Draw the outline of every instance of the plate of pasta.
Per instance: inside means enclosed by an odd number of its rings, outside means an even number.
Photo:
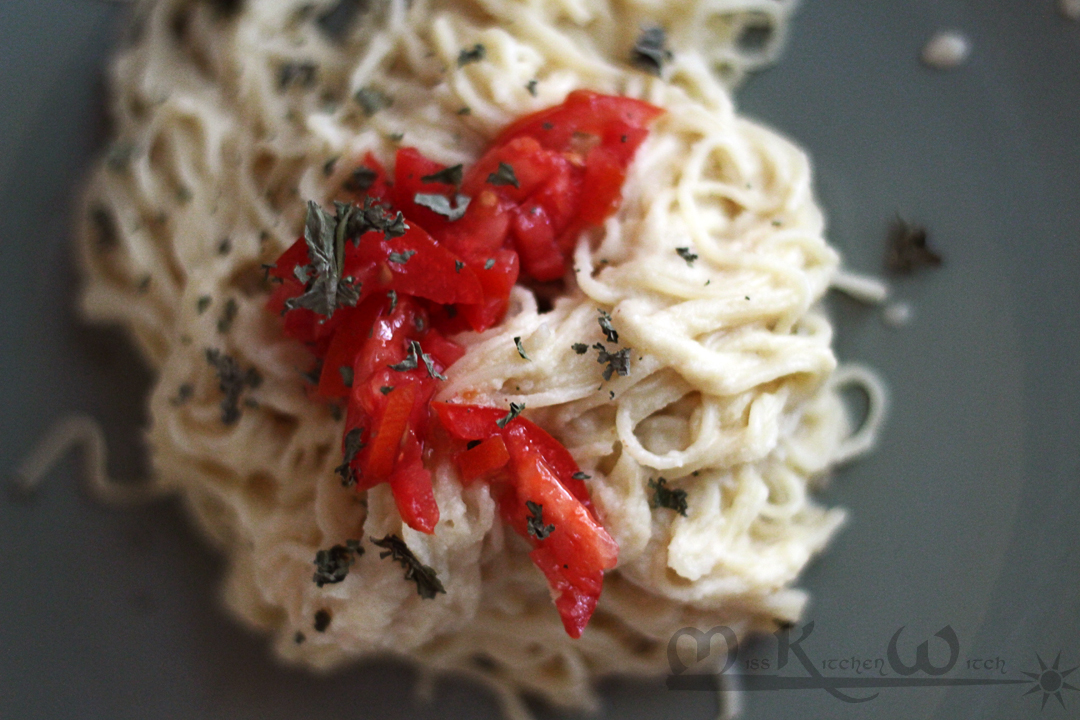
[[[150,0],[130,3],[15,3],[5,53],[18,68],[3,90],[7,341],[3,459],[12,474],[5,516],[5,715],[141,717],[559,717],[593,713],[613,717],[984,717],[996,712],[1069,711],[1076,651],[1074,528],[1077,398],[1076,254],[1080,31],[1069,3],[978,12],[961,2],[901,10],[833,0],[730,2],[411,0]]]

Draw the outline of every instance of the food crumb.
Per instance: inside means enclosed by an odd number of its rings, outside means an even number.
[[[1059,0],[1059,11],[1064,17],[1070,20],[1080,20],[1080,0]]]
[[[882,315],[882,319],[887,326],[894,328],[898,328],[909,324],[913,317],[913,308],[911,304],[907,302],[900,301],[891,303],[884,308]]]
[[[930,67],[940,70],[947,70],[958,66],[964,62],[970,53],[971,48],[969,40],[962,34],[952,31],[940,31],[924,46],[921,57],[923,62]]]

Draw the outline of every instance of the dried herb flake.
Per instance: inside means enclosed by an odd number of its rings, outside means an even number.
[[[393,98],[384,92],[376,88],[366,87],[362,87],[354,95],[354,99],[360,106],[365,116],[370,117],[379,111],[393,105]]]
[[[327,584],[334,584],[342,582],[347,576],[350,568],[357,558],[364,553],[364,549],[357,540],[347,540],[345,545],[337,544],[326,550],[318,549],[314,562],[316,569],[313,576],[313,580],[319,588]]]
[[[687,494],[685,490],[679,489],[671,489],[666,486],[667,480],[661,476],[655,481],[651,479],[648,482],[648,487],[654,490],[653,496],[650,502],[650,508],[654,509],[661,507],[671,509],[686,517],[687,513]]]
[[[470,49],[462,49],[459,53],[457,60],[458,67],[462,67],[468,64],[481,61],[486,57],[486,49],[484,45],[477,43]]]
[[[390,557],[405,569],[405,580],[410,580],[416,583],[418,594],[424,599],[433,599],[437,594],[446,592],[434,569],[421,563],[398,535],[390,534],[381,539],[371,538],[372,543],[387,550],[379,554],[381,559]]]
[[[553,524],[544,525],[542,515],[542,505],[526,500],[525,504],[530,514],[527,518],[527,530],[530,535],[541,541],[547,538],[556,529]]]
[[[514,337],[514,342],[518,353],[521,358],[526,360],[530,360],[530,359],[522,345],[521,337],[519,336]]]
[[[439,194],[416,193],[413,202],[447,218],[451,221],[455,221],[463,217],[472,198],[462,194],[456,194],[453,205],[446,196]]]
[[[343,463],[334,470],[342,479],[342,486],[349,487],[355,486],[357,479],[355,471],[351,465],[359,451],[365,446],[362,441],[363,429],[358,427],[350,430],[344,437],[344,446]]]
[[[520,188],[520,184],[516,176],[512,166],[504,162],[500,162],[496,171],[489,174],[487,178],[487,183],[497,186],[502,186],[511,185],[516,188]]]
[[[458,164],[446,168],[437,172],[421,177],[421,183],[438,183],[457,186],[461,185],[463,178],[463,164]]]
[[[511,402],[508,414],[502,418],[496,421],[497,426],[504,429],[508,423],[509,423],[519,416],[521,412],[526,408],[525,403],[518,404]]]
[[[613,328],[611,315],[602,309],[598,309],[600,316],[598,322],[607,340],[612,343],[618,343],[618,332]]]
[[[675,249],[679,256],[686,261],[687,265],[691,267],[693,266],[693,262],[700,257],[696,254],[692,253],[688,247],[679,247]]]
[[[656,76],[661,76],[664,64],[672,59],[673,55],[666,47],[666,34],[663,28],[656,25],[643,29],[630,54],[630,63],[635,67]]]
[[[924,227],[908,223],[898,216],[891,225],[888,233],[886,262],[889,270],[896,273],[909,274],[921,268],[939,266],[942,262],[942,257],[927,245],[928,233]]]

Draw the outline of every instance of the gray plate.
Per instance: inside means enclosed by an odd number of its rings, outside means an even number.
[[[944,268],[894,283],[895,296],[914,305],[914,322],[898,331],[882,324],[880,311],[834,297],[840,356],[877,367],[892,388],[892,409],[879,450],[837,475],[824,499],[850,508],[851,521],[827,554],[807,571],[812,633],[783,660],[779,641],[769,638],[739,649],[743,675],[745,718],[1080,718],[1080,692],[1064,687],[1058,700],[1051,666],[1060,651],[1059,671],[1080,665],[1080,524],[1080,122],[1080,25],[1060,18],[1050,0],[912,0],[902,3],[807,0],[796,19],[783,63],[753,79],[739,94],[743,111],[781,130],[811,150],[832,239],[854,270],[881,272],[884,229],[895,212],[927,225],[946,262]],[[260,718],[495,718],[497,704],[487,692],[455,679],[441,680],[433,705],[412,699],[413,671],[394,664],[370,664],[320,680],[268,660],[265,641],[238,628],[216,605],[221,563],[201,544],[174,501],[127,511],[94,505],[77,488],[77,464],[69,457],[31,503],[0,502],[0,718]],[[108,427],[113,473],[136,478],[146,468],[138,437],[149,378],[118,331],[80,326],[71,309],[76,281],[69,250],[72,197],[103,136],[101,74],[120,9],[93,0],[4,0],[0,23],[0,206],[2,326],[0,468],[11,468],[54,418],[71,409],[91,412]],[[667,690],[662,683],[609,682],[604,718],[710,718],[715,703],[711,693]],[[949,73],[929,71],[916,61],[923,43],[942,26],[962,29],[974,43],[970,62]],[[841,688],[847,699],[828,694],[807,666],[822,674],[885,687]],[[928,638],[928,667],[903,676],[890,661],[888,646],[899,628],[896,662],[911,666]],[[955,634],[956,664],[935,676],[951,655],[946,641],[930,637],[947,625]]]

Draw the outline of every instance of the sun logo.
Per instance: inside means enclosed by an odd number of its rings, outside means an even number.
[[[1025,676],[1031,677],[1034,684],[1024,695],[1042,692],[1042,702],[1040,710],[1044,708],[1048,700],[1053,695],[1064,709],[1065,705],[1061,693],[1062,688],[1076,691],[1080,689],[1067,683],[1064,679],[1080,667],[1080,665],[1064,671],[1059,670],[1060,650],[1052,665],[1048,667],[1037,653],[1036,655],[1041,671],[1037,673],[1022,671]]]

